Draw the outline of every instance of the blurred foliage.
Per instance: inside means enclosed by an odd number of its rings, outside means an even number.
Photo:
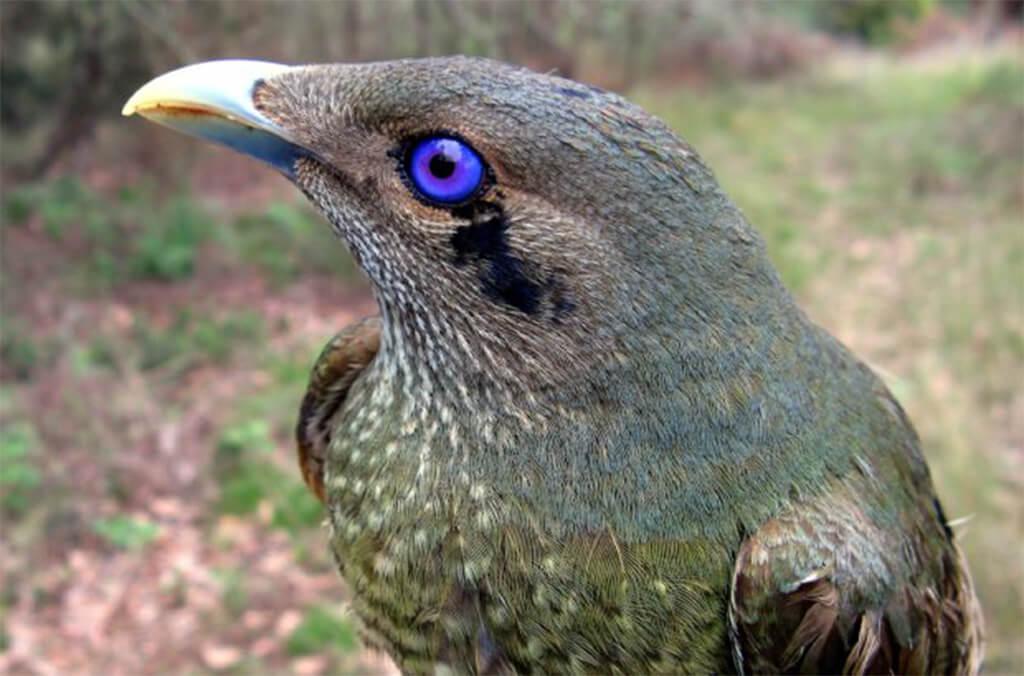
[[[221,588],[221,599],[224,607],[232,617],[240,617],[246,610],[249,600],[245,571],[233,568],[216,571],[214,575]]]
[[[673,0],[627,3],[610,0],[397,0],[385,2],[316,0],[302,3],[302,12],[286,1],[169,3],[152,0],[94,0],[64,1],[8,0],[0,4],[0,22],[4,27],[0,64],[4,93],[0,106],[6,166],[23,177],[39,177],[80,141],[94,134],[98,119],[113,117],[136,86],[157,73],[183,63],[235,55],[297,62],[352,61],[462,53],[508,60],[570,76],[584,76],[610,87],[692,63],[697,54],[712,58],[716,72],[740,74],[799,64],[796,52],[782,38],[766,42],[767,51],[785,53],[784,58],[758,52],[758,42],[745,39],[771,21],[746,1]],[[799,35],[791,34],[788,42],[799,42]]]
[[[354,263],[350,257],[339,255],[338,240],[333,231],[308,204],[278,201],[268,204],[258,212],[244,213],[235,220],[231,227],[219,229],[219,236],[224,246],[236,252],[240,258],[257,266],[276,284],[284,284],[313,273],[331,274],[350,281],[358,274]]]
[[[80,281],[87,288],[100,293],[121,282],[134,280],[175,281],[193,276],[202,248],[214,238],[233,261],[255,265],[275,283],[286,283],[311,273],[332,274],[350,281],[357,273],[351,258],[340,256],[335,236],[309,206],[283,202],[272,203],[258,212],[244,212],[237,216],[212,213],[191,195],[179,193],[170,199],[161,199],[153,186],[145,184],[122,186],[113,197],[96,191],[74,176],[66,175],[51,181],[25,183],[3,193],[3,226],[15,226],[37,219],[45,235],[74,253]]]
[[[251,310],[228,311],[217,317],[197,315],[187,309],[179,311],[170,327],[157,326],[138,319],[134,322],[132,336],[138,348],[137,368],[143,371],[158,369],[168,369],[172,371],[183,371],[202,363],[211,364],[224,364],[238,348],[254,343],[265,335],[265,328],[262,316]],[[109,348],[100,343],[94,343],[90,361],[95,364],[104,362],[104,355],[109,353]]]
[[[900,24],[907,25],[919,20],[927,14],[934,6],[934,0],[834,0],[829,2],[815,3],[821,25],[826,29],[836,33],[851,35],[870,43],[886,43],[893,39]]]
[[[6,377],[21,381],[26,381],[30,379],[39,364],[43,350],[38,341],[26,331],[23,325],[11,317],[0,323],[0,372]]]
[[[93,531],[112,546],[122,549],[139,549],[153,541],[159,534],[159,527],[151,522],[122,515],[96,520],[93,524]]]
[[[355,650],[358,644],[352,623],[324,607],[314,606],[307,611],[299,625],[288,638],[287,649],[291,655],[306,655],[320,653],[332,649],[345,653]]]
[[[0,22],[3,26],[3,39],[0,48],[0,73],[4,94],[0,99],[0,112],[6,156],[13,152],[21,160],[27,146],[41,146],[21,170],[31,176],[38,176],[48,169],[61,153],[92,132],[97,117],[107,110],[116,109],[127,83],[142,81],[151,69],[145,55],[151,52],[149,42],[133,18],[129,3],[100,0],[78,0],[74,2],[43,2],[8,0],[0,4]]]
[[[196,252],[203,240],[213,229],[212,225],[189,199],[180,199],[169,204],[159,218],[146,221],[147,226],[136,240],[134,271],[137,276],[163,280],[173,280],[190,276],[194,272]]]
[[[4,39],[0,45],[0,74],[4,91],[0,105],[6,166],[22,176],[38,177],[80,141],[94,133],[98,119],[113,117],[136,86],[151,76],[183,63],[235,55],[295,62],[357,61],[461,53],[502,59],[615,88],[634,86],[642,80],[667,76],[731,78],[738,76],[773,76],[801,69],[818,55],[821,45],[784,21],[796,17],[805,28],[851,36],[873,43],[892,41],[898,30],[927,16],[937,0],[836,0],[832,2],[761,3],[754,0],[663,0],[625,3],[615,0],[308,0],[299,11],[288,1],[171,3],[152,0],[89,0],[65,1],[7,0],[0,5]],[[943,5],[961,8],[1015,7],[1015,0],[941,0]],[[1004,14],[1020,20],[1020,7]]]
[[[264,503],[271,509],[271,525],[292,532],[318,525],[323,517],[322,506],[303,485],[292,480],[267,454],[277,447],[270,435],[270,428],[263,419],[252,419],[225,428],[217,447],[214,462],[215,471],[221,476],[219,510],[223,514],[244,515],[253,513]]]
[[[198,249],[214,230],[208,213],[189,197],[180,197],[163,204],[154,211],[154,192],[147,188],[123,188],[114,199],[87,187],[78,177],[67,175],[51,182],[23,184],[5,193],[3,205],[4,226],[17,225],[37,216],[45,233],[54,240],[87,253],[79,258],[83,278],[100,289],[131,279],[150,279],[168,281],[185,278],[193,274]]]
[[[25,421],[0,428],[0,504],[5,512],[14,515],[24,512],[29,506],[34,491],[40,484],[41,476],[35,462],[39,440],[32,426]]]

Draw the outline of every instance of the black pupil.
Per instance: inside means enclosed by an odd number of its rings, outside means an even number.
[[[429,160],[429,169],[432,175],[440,179],[447,179],[454,173],[456,166],[453,160],[443,153],[437,153]]]

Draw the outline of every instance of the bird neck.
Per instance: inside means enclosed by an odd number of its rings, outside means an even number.
[[[572,346],[565,346],[566,340],[554,340],[545,351],[542,338],[502,326],[502,319],[486,322],[461,308],[446,306],[443,310],[424,304],[399,304],[390,298],[378,296],[383,326],[380,352],[376,360],[380,376],[390,387],[400,389],[407,406],[425,410],[449,409],[473,416],[497,417],[506,416],[529,417],[537,414],[535,396],[554,386],[561,376],[554,353],[561,353],[564,358]]]
[[[399,307],[380,297],[383,327],[381,349],[362,382],[362,397],[386,403],[388,426],[380,429],[381,448],[390,449],[425,497],[483,483],[502,495],[533,496],[554,527],[582,531],[608,524],[627,533],[632,526],[618,516],[641,511],[666,515],[685,503],[687,512],[707,517],[686,523],[655,519],[649,527],[667,537],[709,535],[718,525],[757,521],[783,499],[794,476],[817,480],[833,458],[823,451],[809,457],[790,441],[817,434],[829,420],[819,406],[830,397],[814,379],[828,360],[842,358],[810,328],[771,326],[766,319],[726,328],[704,316],[633,324],[623,335],[614,335],[588,354],[543,355],[517,334],[507,337],[485,325],[474,331],[456,315],[431,314],[421,308]],[[711,500],[722,491],[739,494],[750,489],[764,492],[756,513],[723,515],[742,500]],[[770,322],[806,322],[802,315],[771,313]],[[672,479],[656,486],[648,481],[652,471]],[[772,463],[763,462],[764,455],[779,455]],[[607,489],[592,491],[595,481]]]

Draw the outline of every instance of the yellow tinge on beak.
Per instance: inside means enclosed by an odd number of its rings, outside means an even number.
[[[294,173],[295,159],[312,154],[293,142],[286,131],[257,110],[253,101],[253,92],[259,83],[288,71],[292,67],[276,63],[248,60],[221,60],[187,66],[162,75],[145,84],[131,96],[122,109],[124,116],[136,114],[184,133],[216,142],[266,162],[291,177]]]

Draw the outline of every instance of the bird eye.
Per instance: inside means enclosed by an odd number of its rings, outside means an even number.
[[[483,160],[467,143],[449,136],[433,136],[415,142],[407,155],[405,168],[414,188],[428,200],[446,205],[459,204],[474,195],[482,184],[485,176],[485,166]]]

